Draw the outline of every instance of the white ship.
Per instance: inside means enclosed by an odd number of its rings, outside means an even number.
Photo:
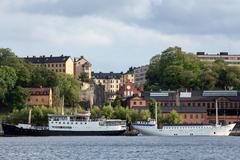
[[[24,124],[12,125],[4,123],[2,124],[4,132],[4,135],[9,136],[94,136],[117,135],[122,135],[126,130],[126,121],[121,120],[117,119],[109,119],[91,120],[90,117],[90,112],[84,112],[86,113],[82,113],[73,115],[48,115],[48,127],[31,126],[29,122],[29,124]]]
[[[141,122],[133,123],[132,126],[136,129],[140,131],[143,135],[164,136],[228,136],[231,132],[234,127],[235,127],[236,123],[231,124],[223,126],[218,124],[218,113],[217,100],[216,102],[216,124],[214,125],[197,125],[193,124],[189,125],[190,124],[172,125],[164,125],[160,128],[157,127],[157,118],[156,114],[155,120],[147,122]],[[155,107],[155,113],[156,111],[156,107]]]

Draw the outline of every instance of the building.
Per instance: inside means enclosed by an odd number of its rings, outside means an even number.
[[[219,59],[223,59],[228,65],[239,66],[240,66],[240,54],[228,54],[228,52],[221,52],[217,54],[210,54],[203,52],[197,52],[196,54],[198,58],[202,61],[204,61],[213,62]]]
[[[52,56],[47,57],[45,56],[35,57],[37,56],[29,57],[24,57],[24,60],[33,64],[36,66],[41,66],[45,67],[50,70],[56,72],[60,73],[64,73],[72,75],[74,74],[73,65],[73,61],[71,57],[69,56],[62,56],[64,55],[58,56],[57,57],[50,55]]]
[[[168,116],[168,115],[172,110],[176,110],[176,111],[180,116],[183,121],[184,124],[204,124],[208,123],[207,108],[205,107],[186,107],[178,106],[180,107],[172,106],[162,106],[161,109],[161,115],[164,117]]]
[[[121,86],[120,90],[119,91],[120,96],[123,98],[132,97],[133,95],[137,95],[141,96],[141,92],[143,92],[143,87],[140,89],[137,88],[134,83],[133,83],[129,81],[130,82],[127,82]]]
[[[121,85],[125,85],[124,84],[129,82],[134,83],[135,81],[134,72],[134,68],[130,67],[128,71],[126,73],[122,74],[121,81]]]
[[[145,65],[143,66],[142,66],[134,68],[134,76],[135,80],[134,82],[137,87],[140,87],[144,85],[146,81],[146,72],[148,71],[149,65]]]
[[[52,89],[50,88],[27,88],[25,89],[29,92],[30,96],[27,100],[26,104],[31,106],[40,105],[50,106],[51,107],[53,102],[52,95]]]
[[[182,92],[172,91],[150,92],[145,92],[142,94],[146,100],[152,98],[156,100],[158,104],[162,107],[193,107],[196,109],[198,109],[202,107],[206,107],[207,109],[208,122],[211,123],[215,123],[216,107],[216,103],[218,107],[218,114],[219,122],[223,124],[227,124],[237,122],[239,121],[240,109],[240,92],[238,91],[233,91],[219,90],[217,91],[202,91]]]
[[[131,109],[143,110],[148,109],[148,105],[146,100],[144,98],[137,95],[136,96],[128,97],[125,102],[126,103],[125,105]]]
[[[86,74],[87,76],[87,78],[91,79],[92,77],[92,64],[86,60],[82,55],[79,59],[76,59],[75,57],[74,62],[74,74],[76,79],[78,79],[81,74]]]
[[[104,86],[105,91],[107,99],[111,101],[113,101],[115,99],[118,92],[120,88],[121,79],[122,73],[114,73],[112,72],[108,73],[104,73],[100,72],[98,73],[92,73],[93,79],[96,85],[100,85]]]

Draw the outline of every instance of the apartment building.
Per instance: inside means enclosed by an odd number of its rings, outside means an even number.
[[[146,65],[142,66],[134,68],[134,82],[137,87],[141,87],[145,84],[146,80],[146,74],[148,70],[149,66],[150,65]]]
[[[132,67],[130,67],[128,71],[126,73],[122,74],[121,79],[121,85],[123,85],[129,82],[134,83],[135,81],[134,72],[134,68]]]
[[[58,56],[54,56],[50,55],[49,57],[45,56],[35,57],[37,56],[29,57],[28,56],[23,58],[24,60],[33,64],[37,66],[41,66],[45,67],[50,70],[56,72],[60,73],[64,73],[72,75],[74,74],[74,71],[73,66],[74,66],[72,58],[69,56],[62,56],[64,55]]]
[[[236,66],[240,66],[240,54],[230,54],[227,52],[222,52],[215,54],[210,54],[203,52],[197,52],[196,54],[198,58],[202,61],[214,62],[215,61],[219,59],[223,59],[228,65]]]
[[[103,72],[95,73],[94,72],[92,73],[93,79],[96,85],[100,85],[104,86],[105,92],[107,96],[108,100],[114,100],[116,97],[116,93],[119,91],[120,87],[122,73],[112,73],[114,72],[106,73],[101,73]]]
[[[81,74],[85,73],[90,80],[92,77],[92,64],[83,57],[85,56],[81,56],[81,57],[77,59],[75,57],[74,62],[74,74],[76,79],[78,79]]]

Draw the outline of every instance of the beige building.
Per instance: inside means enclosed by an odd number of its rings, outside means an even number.
[[[134,68],[130,67],[132,68],[129,68],[129,69],[126,73],[122,74],[121,79],[121,86],[129,82],[134,83],[135,81],[134,72]]]
[[[112,72],[108,73],[104,73],[101,72],[97,73],[93,73],[93,78],[94,82],[98,85],[103,85],[105,90],[105,92],[107,96],[108,100],[114,100],[116,97],[116,93],[119,91],[121,82],[121,78],[122,74],[120,73],[114,73]]]
[[[135,82],[134,82],[137,87],[141,87],[145,84],[146,80],[146,72],[148,71],[149,65],[145,65],[143,66],[142,66],[134,68],[134,72]]]
[[[34,65],[39,66],[43,66],[52,71],[57,72],[64,73],[72,75],[74,74],[74,71],[73,66],[74,66],[72,58],[69,56],[61,56],[55,57],[51,55],[50,57],[43,56],[37,57],[36,56],[30,57],[24,57],[24,60],[34,64]]]
[[[228,54],[228,52],[221,52],[217,54],[210,54],[203,52],[197,52],[196,54],[198,58],[202,61],[206,61],[213,62],[219,59],[223,59],[228,65],[239,66],[240,66],[240,54]]]
[[[92,64],[87,61],[82,55],[79,59],[74,59],[74,74],[76,79],[78,79],[81,74],[85,73],[90,80],[92,77],[91,72],[92,74]]]

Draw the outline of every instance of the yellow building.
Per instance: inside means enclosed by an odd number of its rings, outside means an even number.
[[[60,55],[62,56],[55,57],[51,55],[50,57],[43,56],[37,57],[36,56],[30,57],[25,57],[24,60],[28,62],[32,63],[37,66],[43,66],[52,71],[57,72],[64,73],[72,75],[74,74],[74,66],[72,58],[70,56],[66,56]]]
[[[129,69],[126,73],[122,74],[121,79],[121,85],[123,85],[130,82],[133,83],[135,83],[134,70],[135,69],[131,67],[130,69],[129,67]]]
[[[122,73],[114,73],[112,72],[108,73],[104,73],[101,72],[97,73],[93,73],[93,79],[95,83],[95,84],[104,86],[105,91],[108,100],[114,100],[116,97],[116,95],[120,88],[121,80]]]
[[[89,79],[91,79],[92,75],[91,76],[92,70],[92,64],[87,61],[82,55],[79,59],[74,59],[74,74],[76,79],[78,79],[81,74],[84,73],[86,74]]]
[[[221,52],[218,54],[210,54],[203,52],[197,52],[197,57],[202,61],[204,61],[213,62],[219,59],[223,59],[228,65],[236,66],[240,66],[240,55],[238,54],[228,54],[228,52]]]

